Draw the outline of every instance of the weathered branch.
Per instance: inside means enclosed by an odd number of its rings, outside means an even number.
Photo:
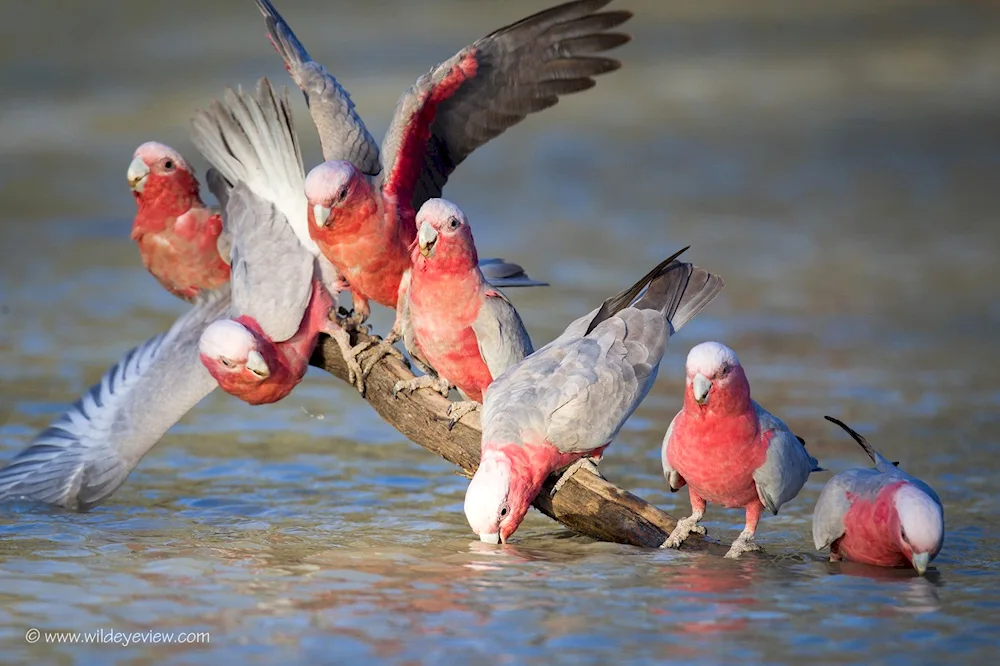
[[[553,497],[549,495],[558,477],[553,474],[534,503],[535,508],[574,531],[596,539],[651,548],[659,547],[676,524],[676,520],[665,512],[583,468],[576,472]],[[397,381],[409,379],[414,376],[407,366],[391,356],[376,363],[367,379],[365,398],[381,417],[409,439],[458,466],[470,477],[479,465],[481,434],[478,411],[468,414],[450,432],[447,428],[449,401],[434,391],[420,390],[393,398],[392,389]],[[348,371],[338,345],[330,338],[323,336],[310,363],[347,382]],[[683,548],[726,552],[722,545],[692,535]],[[354,333],[352,344],[369,338],[363,333]]]

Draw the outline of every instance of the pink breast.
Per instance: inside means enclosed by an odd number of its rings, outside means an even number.
[[[843,537],[830,546],[832,551],[852,561],[880,566],[904,566],[910,563],[901,549],[898,536],[900,528],[899,521],[893,502],[893,496],[897,488],[905,482],[901,482],[882,488],[874,501],[858,496],[847,495],[852,504],[844,517],[845,532]]]

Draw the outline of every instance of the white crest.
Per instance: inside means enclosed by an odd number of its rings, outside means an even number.
[[[199,352],[211,358],[223,357],[236,360],[245,360],[251,350],[256,347],[256,339],[248,329],[238,322],[228,319],[220,319],[208,326],[202,334],[199,341]]]
[[[943,540],[943,513],[937,502],[919,488],[909,483],[905,483],[896,490],[893,498],[895,507],[907,540],[916,552],[929,552],[935,555]]]
[[[503,456],[495,454],[486,454],[469,485],[465,499],[464,508],[469,525],[477,534],[496,533],[499,528],[498,524],[500,508],[507,499],[511,477],[510,463]]]
[[[688,376],[699,373],[711,379],[724,365],[735,366],[741,365],[734,351],[721,343],[711,341],[702,343],[692,348],[688,355],[686,363],[686,369]]]
[[[342,188],[349,183],[357,170],[351,163],[337,160],[325,162],[315,167],[310,171],[305,180],[305,195],[311,204],[332,204],[331,197],[335,197]]]

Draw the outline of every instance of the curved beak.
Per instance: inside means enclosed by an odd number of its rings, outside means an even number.
[[[917,554],[913,554],[911,560],[914,567],[919,575],[923,575],[928,567],[930,561],[930,557],[929,553],[921,553]]]
[[[479,535],[481,542],[494,544],[498,544],[502,543],[501,535],[498,531],[497,533],[482,533]]]
[[[127,178],[130,188],[135,192],[142,193],[146,177],[148,176],[150,171],[148,167],[139,156],[135,156],[130,164],[127,173]]]
[[[313,206],[314,222],[316,226],[321,228],[326,226],[328,224],[331,214],[331,209],[318,204]]]
[[[692,388],[695,400],[698,405],[705,405],[708,399],[708,395],[712,387],[712,382],[702,374],[699,373],[694,376]]]
[[[250,350],[247,355],[246,367],[259,376],[266,379],[270,373],[268,366],[260,353],[255,350]]]
[[[438,232],[429,224],[425,224],[420,227],[418,234],[418,242],[420,253],[425,257],[431,256],[438,238]]]

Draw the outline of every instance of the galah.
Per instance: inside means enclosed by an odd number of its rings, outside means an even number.
[[[842,472],[832,477],[824,488],[815,507],[813,517],[813,537],[817,551],[829,547],[831,561],[847,560],[885,567],[912,566],[921,576],[942,547],[944,536],[943,506],[938,496],[930,486],[900,469],[872,447],[866,439],[842,422],[827,415],[828,420],[842,427],[865,451],[875,464],[874,469],[854,469]]]
[[[689,352],[686,363],[686,384],[683,408],[672,421],[663,440],[662,451],[663,472],[671,491],[675,492],[687,484],[693,513],[679,522],[661,547],[678,548],[691,533],[705,534],[705,528],[697,523],[703,518],[707,501],[730,508],[745,508],[746,526],[725,556],[735,559],[745,552],[760,550],[753,537],[764,508],[775,514],[799,493],[812,471],[820,471],[816,460],[807,453],[803,441],[795,436],[786,424],[751,399],[748,379],[734,351],[718,342],[706,342],[696,346]]]
[[[147,269],[169,292],[189,302],[203,290],[217,289],[229,280],[228,253],[219,247],[223,226],[221,215],[201,202],[199,185],[194,171],[177,151],[161,143],[147,141],[136,150],[127,172],[127,178],[138,207],[130,236],[138,245],[142,260]]]
[[[455,386],[466,401],[450,405],[449,413],[451,427],[468,412],[479,408],[486,390],[492,381],[533,352],[530,338],[515,308],[503,294],[488,283],[478,265],[478,257],[470,226],[464,213],[457,205],[442,199],[431,199],[424,203],[416,217],[418,232],[409,276],[404,279],[400,322],[405,345],[414,360],[433,369],[433,373],[396,383],[394,393],[429,387],[447,396],[451,386]]]
[[[256,0],[266,20],[271,41],[285,62],[286,68],[304,94],[320,138],[325,162],[312,170],[305,181],[310,235],[350,284],[355,310],[352,322],[361,323],[369,316],[370,300],[395,309],[403,276],[410,265],[410,248],[416,237],[415,213],[429,199],[439,197],[450,174],[473,151],[529,115],[557,104],[559,96],[592,88],[594,77],[620,68],[620,62],[595,55],[628,42],[629,36],[608,31],[630,19],[629,11],[597,12],[611,0],[580,0],[555,7],[498,30],[462,50],[421,77],[401,96],[381,150],[357,113],[350,96],[323,66],[314,62],[269,0]]]
[[[606,300],[600,308],[571,323],[560,336],[495,379],[486,393],[482,413],[481,462],[468,488],[464,508],[469,524],[482,541],[493,543],[508,541],[551,473],[566,468],[553,493],[582,465],[596,472],[595,463],[652,386],[670,336],[703,309],[724,287],[721,279],[696,266],[676,261],[682,250],[660,264],[630,288]]]
[[[147,452],[158,442],[168,429],[217,386],[216,380],[203,367],[198,357],[198,339],[209,324],[227,313],[230,305],[230,287],[224,284],[219,290],[203,293],[194,299],[194,305],[165,332],[132,349],[120,360],[65,413],[58,418],[0,471],[0,499],[28,499],[82,511],[103,501],[114,493]]]
[[[204,331],[199,346],[201,359],[223,390],[253,405],[271,403],[286,397],[304,376],[321,331],[337,337],[345,332],[329,316],[335,305],[335,295],[343,286],[333,268],[326,264],[305,231],[305,202],[302,192],[304,174],[287,95],[279,97],[264,78],[253,93],[227,91],[224,102],[214,102],[209,111],[200,111],[193,124],[195,143],[225,179],[215,184],[231,241],[232,289],[232,317],[215,322]]]

